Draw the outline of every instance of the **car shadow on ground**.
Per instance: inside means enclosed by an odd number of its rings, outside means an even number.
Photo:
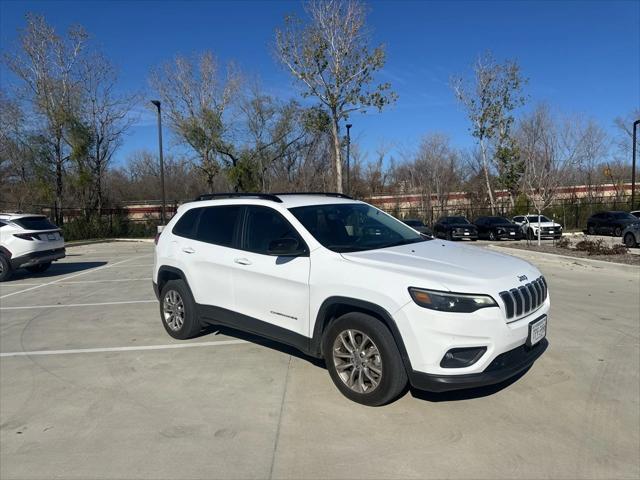
[[[324,360],[315,358],[305,354],[296,348],[262,337],[245,332],[237,330],[224,326],[206,326],[201,332],[202,336],[210,334],[218,335],[219,334],[247,341],[248,342],[263,346],[306,361],[319,368],[325,368]]]
[[[103,261],[89,261],[85,262],[76,262],[54,263],[45,272],[39,273],[32,273],[25,269],[19,269],[13,272],[11,279],[3,283],[9,284],[14,281],[35,279],[40,278],[47,278],[79,272],[95,268],[106,265],[109,262]]]
[[[489,396],[495,394],[516,382],[528,372],[530,367],[507,380],[497,384],[488,386],[440,393],[423,391],[409,387],[405,389],[399,398],[403,396],[408,392],[416,399],[434,403],[439,402],[448,402],[464,400],[470,400]],[[293,347],[255,335],[227,327],[207,326],[201,332],[201,336],[210,335],[223,335],[243,340],[275,350],[280,352],[306,361],[319,368],[326,369],[325,363],[323,359],[318,359],[305,354]]]

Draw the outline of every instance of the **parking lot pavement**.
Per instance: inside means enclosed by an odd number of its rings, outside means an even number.
[[[20,275],[0,288],[0,478],[465,478],[638,478],[640,442],[639,313],[640,270],[636,267],[602,265],[538,255],[513,249],[507,252],[536,263],[549,281],[552,303],[549,327],[550,348],[526,374],[507,385],[450,394],[409,393],[391,405],[374,409],[351,403],[337,392],[324,368],[283,347],[227,331],[225,335],[212,329],[207,334],[186,342],[173,341],[162,329],[151,284],[152,244],[108,243],[69,248],[69,256],[42,275]]]

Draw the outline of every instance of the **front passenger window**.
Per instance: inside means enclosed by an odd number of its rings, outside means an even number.
[[[302,247],[303,241],[296,231],[284,217],[269,207],[252,206],[248,208],[246,228],[246,242],[245,249],[249,251],[261,254],[268,254],[269,246],[274,240],[280,240],[286,238],[293,238],[297,240]]]

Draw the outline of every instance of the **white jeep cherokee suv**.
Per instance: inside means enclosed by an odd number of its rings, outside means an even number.
[[[0,213],[0,281],[8,280],[16,269],[24,268],[33,273],[40,273],[48,269],[52,262],[65,257],[64,241],[61,230],[42,215],[10,213]]]
[[[164,328],[173,338],[184,339],[198,335],[204,323],[230,327],[277,340],[316,358],[323,358],[336,387],[351,400],[368,405],[381,405],[393,400],[406,388],[407,382],[420,390],[445,391],[498,383],[527,369],[547,349],[546,325],[549,300],[546,281],[535,267],[520,259],[479,248],[426,237],[391,216],[366,203],[338,194],[211,194],[182,206],[157,239],[153,280]]]

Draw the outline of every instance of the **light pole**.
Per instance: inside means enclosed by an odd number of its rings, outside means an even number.
[[[347,137],[347,193],[349,196],[351,192],[350,189],[350,130],[352,126],[352,124],[346,124],[347,134],[346,139]]]
[[[640,124],[640,118],[633,123],[633,132],[632,139],[633,143],[632,150],[632,181],[631,204],[631,209],[635,209],[635,184],[636,168],[637,136],[636,132],[638,124]]]
[[[161,102],[158,100],[153,100],[150,102],[157,107],[158,117],[158,128],[159,150],[160,173],[161,185],[161,199],[162,203],[161,208],[161,219],[162,225],[166,225],[166,219],[165,206],[166,202],[165,195],[164,168],[163,156],[162,135],[161,108]]]

